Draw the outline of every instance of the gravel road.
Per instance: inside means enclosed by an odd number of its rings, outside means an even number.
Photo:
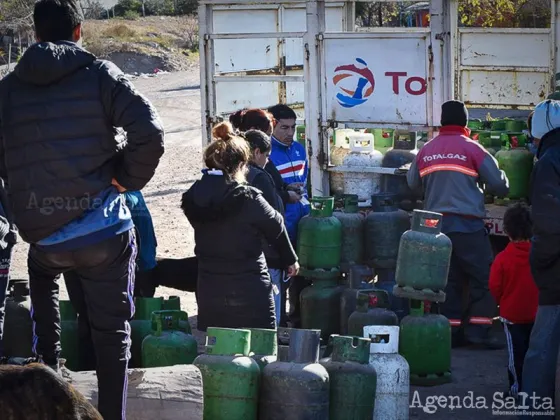
[[[200,89],[198,67],[193,67],[191,71],[163,74],[153,77],[140,77],[134,80],[135,85],[155,104],[164,122],[166,130],[166,151],[155,177],[144,190],[145,197],[153,217],[157,236],[159,256],[182,257],[193,255],[193,230],[179,208],[181,194],[200,176],[201,164]],[[411,388],[411,402],[417,406],[411,409],[411,418],[440,420],[452,418],[485,420],[496,417],[503,419],[515,418],[504,414],[493,416],[492,411],[493,393],[507,389],[507,356],[505,351],[488,351],[469,349],[453,350],[453,383],[429,388]],[[182,307],[191,317],[192,325],[196,324],[196,303],[193,294],[180,292],[171,289],[159,288],[156,295],[162,296],[179,295],[182,301]],[[26,261],[27,245],[21,242],[16,246],[12,278],[27,278]],[[471,392],[476,406],[478,396],[479,408],[469,408]],[[196,334],[202,349],[205,340],[201,334]],[[67,298],[63,282],[61,282],[61,298]],[[459,401],[464,407],[457,407]],[[482,407],[483,398],[486,407]],[[447,408],[441,407],[446,402]]]

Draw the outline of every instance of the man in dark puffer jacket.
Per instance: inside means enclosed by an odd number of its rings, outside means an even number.
[[[34,351],[43,362],[56,369],[60,350],[60,324],[57,280],[61,274],[72,270],[76,273],[83,289],[98,363],[99,411],[105,420],[124,419],[126,409],[127,365],[130,353],[130,319],[134,313],[133,297],[136,243],[131,215],[124,202],[123,192],[141,190],[153,176],[164,151],[162,125],[156,111],[146,99],[136,91],[120,70],[110,62],[102,61],[80,47],[82,17],[77,0],[40,0],[35,5],[33,19],[38,42],[27,50],[12,73],[0,82],[0,176],[5,180],[16,224],[23,239],[30,244],[28,266],[35,327]],[[118,136],[116,127],[124,129],[126,136]]]

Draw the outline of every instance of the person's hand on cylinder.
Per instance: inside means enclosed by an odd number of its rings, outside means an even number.
[[[293,277],[297,276],[299,272],[300,266],[298,262],[296,262],[288,267],[288,275],[289,277]]]

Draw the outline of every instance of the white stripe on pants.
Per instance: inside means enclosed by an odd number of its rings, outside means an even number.
[[[273,287],[273,291],[275,307],[276,321],[277,327],[280,322],[281,298],[281,283],[283,279],[283,271],[279,269],[274,269],[270,268],[269,273]]]
[[[519,384],[516,371],[513,344],[511,334],[508,327],[508,323],[502,319],[502,321],[504,328],[508,350],[508,368],[513,377],[514,382],[510,389],[511,394],[513,397],[517,397],[519,390]]]

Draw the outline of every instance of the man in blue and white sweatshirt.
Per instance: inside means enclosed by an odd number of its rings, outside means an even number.
[[[297,117],[294,111],[286,105],[278,104],[268,109],[275,119],[275,124],[271,138],[272,142],[272,148],[270,156],[270,160],[277,168],[288,189],[294,191],[299,194],[299,202],[286,204],[285,215],[285,224],[292,244],[297,250],[297,230],[299,221],[310,212],[310,206],[307,194],[308,166],[309,166],[305,148],[299,143],[294,141]],[[300,328],[300,303],[299,298],[301,291],[311,283],[303,277],[299,276],[291,279],[289,290],[290,313],[289,318],[293,328]]]
[[[157,112],[145,97],[140,94],[113,63],[100,60],[80,46],[83,18],[78,0],[40,0],[35,3],[33,17],[37,42],[26,51],[11,74],[0,81],[0,177],[5,180],[12,212],[21,237],[29,244],[28,266],[34,329],[34,352],[41,361],[57,370],[60,349],[60,321],[57,281],[62,273],[75,272],[82,287],[97,360],[98,410],[105,420],[126,419],[127,368],[130,351],[130,320],[134,314],[133,296],[137,248],[131,212],[125,204],[124,191],[140,191],[152,178],[164,150],[164,131]],[[121,128],[127,135],[118,135]],[[77,308],[81,314],[85,308]]]

